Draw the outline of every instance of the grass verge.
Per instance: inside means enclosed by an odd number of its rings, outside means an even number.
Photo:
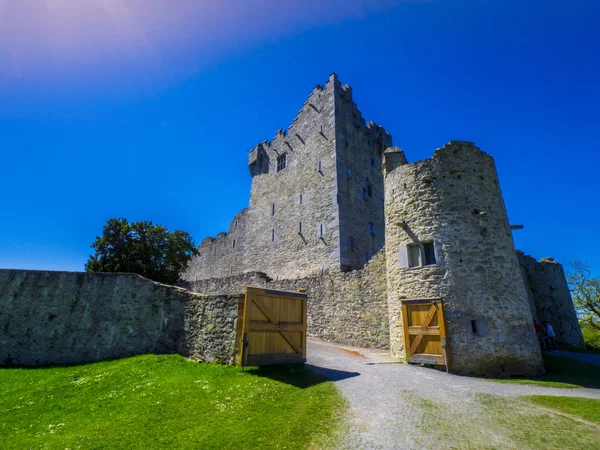
[[[407,401],[407,409],[410,413],[411,421],[410,426],[414,434],[412,438],[416,448],[490,449],[577,449],[586,450],[600,447],[600,434],[597,426],[572,419],[519,398],[498,396],[487,394],[476,394],[466,395],[457,401],[450,403],[429,398],[419,397],[411,393],[405,393],[404,397]]]
[[[588,421],[600,424],[600,400],[594,399],[574,397],[552,396],[533,395],[531,396],[524,396],[522,398],[533,403],[560,411],[564,413],[578,417]]]
[[[332,383],[301,365],[248,369],[195,363],[177,355],[162,356],[144,355],[135,357],[71,367],[0,370],[0,448],[46,448],[50,449],[81,448],[204,448],[208,449],[297,448],[331,446],[346,408],[345,401]]]
[[[544,353],[543,356],[545,368],[547,372],[544,376],[532,378],[485,379],[490,381],[537,385],[549,387],[564,388],[578,388],[583,387],[596,388],[600,388],[600,367],[570,358]]]

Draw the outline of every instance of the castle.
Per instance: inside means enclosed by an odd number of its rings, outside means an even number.
[[[412,299],[443,298],[454,369],[474,373],[539,373],[543,370],[539,349],[532,328],[532,319],[549,320],[557,330],[562,343],[581,348],[583,343],[562,267],[551,259],[539,261],[516,251],[493,159],[470,142],[453,141],[434,152],[433,158],[409,164],[403,152],[392,146],[392,137],[385,129],[363,118],[352,97],[352,89],[332,74],[325,86],[316,86],[287,130],[279,130],[273,140],[260,143],[249,152],[248,164],[252,179],[249,207],[236,215],[228,232],[202,241],[198,254],[182,277],[195,292],[238,292],[244,284],[287,288],[306,287],[309,293],[309,333],[315,336],[348,344],[389,348],[393,356],[406,357],[401,304]]]
[[[290,291],[306,290],[309,336],[353,346],[386,349],[395,357],[428,364],[446,365],[452,371],[482,375],[537,375],[545,370],[532,322],[548,320],[556,330],[558,343],[583,348],[584,344],[562,266],[550,258],[538,260],[516,251],[493,159],[470,142],[453,141],[434,151],[432,158],[409,163],[403,151],[392,145],[392,138],[382,127],[364,120],[352,97],[352,89],[332,74],[325,86],[316,86],[289,128],[252,148],[247,161],[252,178],[249,207],[235,216],[228,232],[202,241],[178,288],[159,284],[132,274],[57,272],[0,269],[0,365],[72,364],[144,353],[178,353],[204,361],[232,363],[240,350],[240,319],[243,315],[244,293],[247,286]]]

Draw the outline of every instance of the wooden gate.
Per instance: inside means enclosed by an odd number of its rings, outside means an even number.
[[[437,297],[436,299],[402,300],[402,313],[404,341],[407,362],[448,366],[448,349],[446,345],[446,335],[445,322],[442,299]]]
[[[240,347],[238,354],[238,365],[245,366],[256,366],[283,363],[306,363],[307,298],[307,294],[302,293],[270,290],[266,289],[247,287],[244,305]]]

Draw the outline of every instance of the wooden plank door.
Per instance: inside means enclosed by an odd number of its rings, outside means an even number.
[[[284,363],[306,363],[307,299],[307,295],[303,293],[271,290],[251,287],[247,287],[245,297],[238,365],[245,366],[257,366]]]
[[[449,356],[446,340],[447,340],[442,299],[422,299],[418,300],[402,300],[402,315],[405,350],[407,362],[437,365],[447,365]]]

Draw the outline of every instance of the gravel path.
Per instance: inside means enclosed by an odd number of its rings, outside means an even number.
[[[448,408],[445,421],[437,427],[448,431],[450,440],[464,434],[463,427],[472,427],[477,432],[488,425],[478,412],[480,402],[473,400],[489,394],[503,398],[535,394],[600,398],[600,390],[590,389],[563,389],[507,383],[498,383],[467,377],[454,375],[423,367],[398,363],[384,352],[346,347],[314,340],[308,340],[308,363],[312,369],[334,381],[350,402],[350,412],[351,430],[346,437],[345,447],[350,448],[383,449],[410,448],[428,448],[432,446],[439,446],[439,442],[422,431],[423,421],[428,421],[427,407],[435,406],[436,418],[440,415],[439,408]],[[485,431],[485,436],[492,440],[485,445],[491,445],[497,438],[501,449],[506,441],[502,435],[494,435],[494,430]],[[471,447],[471,442],[464,441],[452,444],[445,440],[439,448],[462,448]]]

